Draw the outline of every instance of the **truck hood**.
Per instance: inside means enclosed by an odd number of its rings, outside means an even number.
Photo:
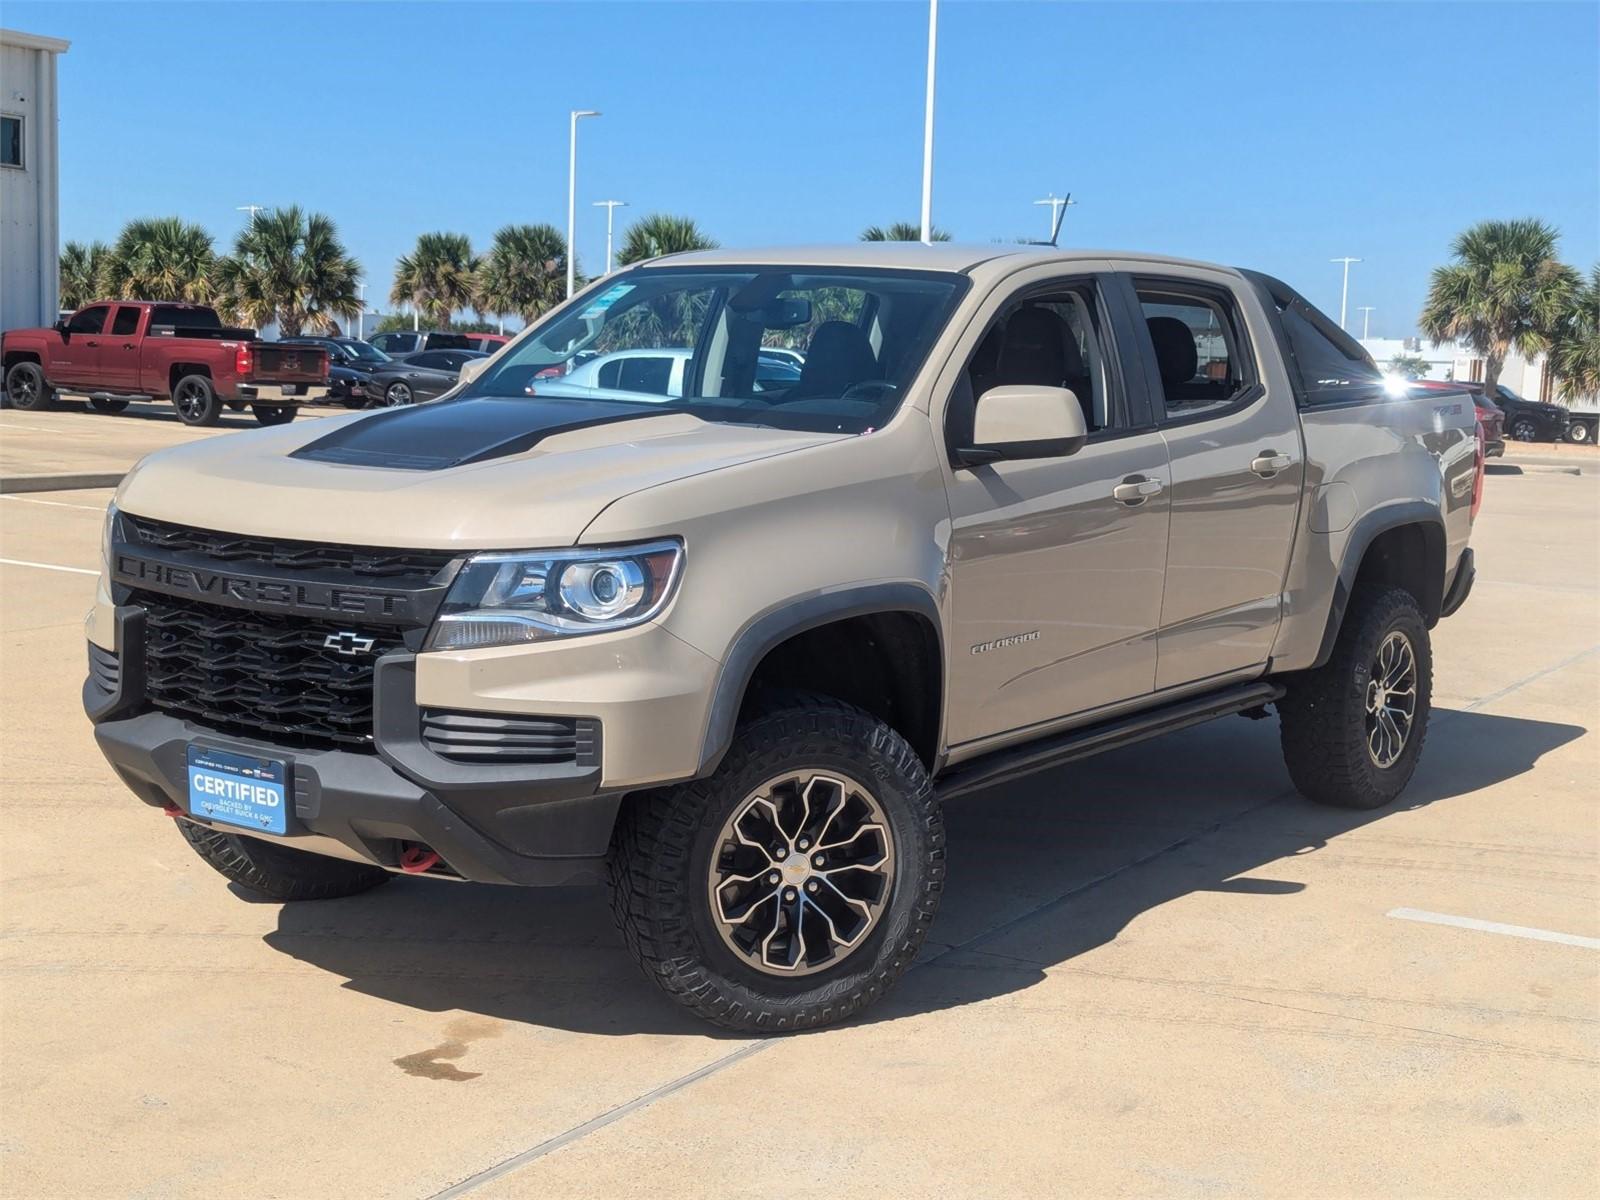
[[[676,480],[841,439],[848,435],[707,422],[680,411],[601,401],[487,397],[442,402],[215,437],[148,456],[124,479],[115,503],[133,514],[193,527],[289,540],[426,549],[513,549],[573,544],[604,507],[626,495]]]

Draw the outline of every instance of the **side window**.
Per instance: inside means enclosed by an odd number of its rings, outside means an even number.
[[[672,363],[672,358],[650,356],[621,359],[617,387],[623,390],[664,396],[669,394]]]
[[[68,328],[70,332],[83,334],[98,333],[102,331],[110,307],[102,305],[82,310],[69,319]]]
[[[1346,335],[1336,336],[1336,328],[1318,313],[1296,301],[1280,309],[1280,319],[1300,376],[1304,404],[1309,407],[1351,401],[1368,402],[1385,398],[1387,394],[1381,372],[1364,349]]]
[[[597,371],[597,386],[604,388],[615,389],[619,387],[619,379],[623,360],[618,359],[602,364]]]
[[[127,306],[119,306],[116,311],[111,330],[111,334],[127,336],[134,334],[138,327],[140,312],[139,308]]]
[[[427,369],[448,369],[450,365],[449,356],[440,352],[425,352],[416,355],[409,360],[411,365]]]
[[[946,417],[947,442],[953,448],[971,444],[973,422],[984,393],[995,387],[1009,385],[1036,385],[1069,388],[1083,409],[1090,436],[1116,426],[1105,351],[1106,339],[1098,326],[1092,284],[1058,291],[1040,291],[1012,303],[998,315],[978,345],[950,401]]]
[[[1220,411],[1233,405],[1254,381],[1254,373],[1239,334],[1240,322],[1231,297],[1218,290],[1181,284],[1139,281],[1136,290],[1153,348],[1169,417],[1180,418]]]

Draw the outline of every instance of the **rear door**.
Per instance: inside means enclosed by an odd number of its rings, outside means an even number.
[[[68,319],[67,330],[51,354],[50,383],[58,385],[72,385],[89,389],[101,388],[99,373],[100,351],[104,340],[103,331],[109,317],[111,306],[101,304],[80,310]]]
[[[115,307],[99,348],[99,374],[104,390],[125,393],[138,392],[140,384],[140,323],[145,310],[135,305],[122,304]]]
[[[1272,343],[1266,317],[1255,294],[1230,273],[1196,267],[1126,263],[1126,270],[1154,405],[1171,462],[1171,528],[1158,640],[1157,691],[1265,666],[1281,618],[1284,586],[1304,479],[1304,458],[1292,387]]]
[[[1071,387],[1085,408],[1090,438],[1074,455],[950,468],[947,484],[952,520],[950,551],[952,636],[947,734],[952,747],[992,739],[1148,695],[1156,682],[1156,642],[1168,532],[1167,451],[1144,394],[1142,372],[1124,370],[1118,356],[1130,342],[1130,316],[1106,290],[1115,283],[1104,273],[1067,274],[1059,265],[1025,271],[985,305],[958,352],[963,368],[951,384],[943,419],[946,452],[969,442],[984,392],[1007,383]]]

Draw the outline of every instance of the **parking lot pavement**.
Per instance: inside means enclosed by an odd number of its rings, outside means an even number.
[[[217,426],[203,429],[184,426],[169,403],[134,403],[123,413],[113,416],[90,412],[83,401],[63,400],[52,411],[30,412],[8,409],[0,411],[0,476],[124,472],[142,457],[158,449],[211,437],[222,433],[260,428],[251,413],[226,411]],[[348,412],[342,407],[307,406],[297,419],[302,420]]]
[[[1400,806],[1377,814],[1319,810],[1292,795],[1271,723],[1229,718],[950,805],[950,888],[924,958],[886,1002],[847,1028],[765,1041],[721,1036],[668,1008],[624,957],[597,890],[522,891],[403,878],[366,897],[292,907],[244,901],[185,848],[168,820],[127,796],[95,753],[77,703],[91,575],[0,563],[0,771],[5,1192],[27,1196],[536,1197],[823,1192],[845,1196],[998,1195],[1592,1196],[1600,1162],[1600,969],[1595,780],[1600,764],[1600,480],[1534,473],[1493,478],[1474,540],[1481,574],[1467,607],[1436,630],[1436,709],[1420,771]],[[105,492],[0,498],[4,558],[92,571]],[[1469,926],[1475,921],[1560,935],[1553,941]]]

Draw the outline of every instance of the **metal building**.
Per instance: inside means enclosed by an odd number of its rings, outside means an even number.
[[[53,324],[57,317],[59,233],[57,58],[70,44],[63,40],[0,28],[0,329]]]

